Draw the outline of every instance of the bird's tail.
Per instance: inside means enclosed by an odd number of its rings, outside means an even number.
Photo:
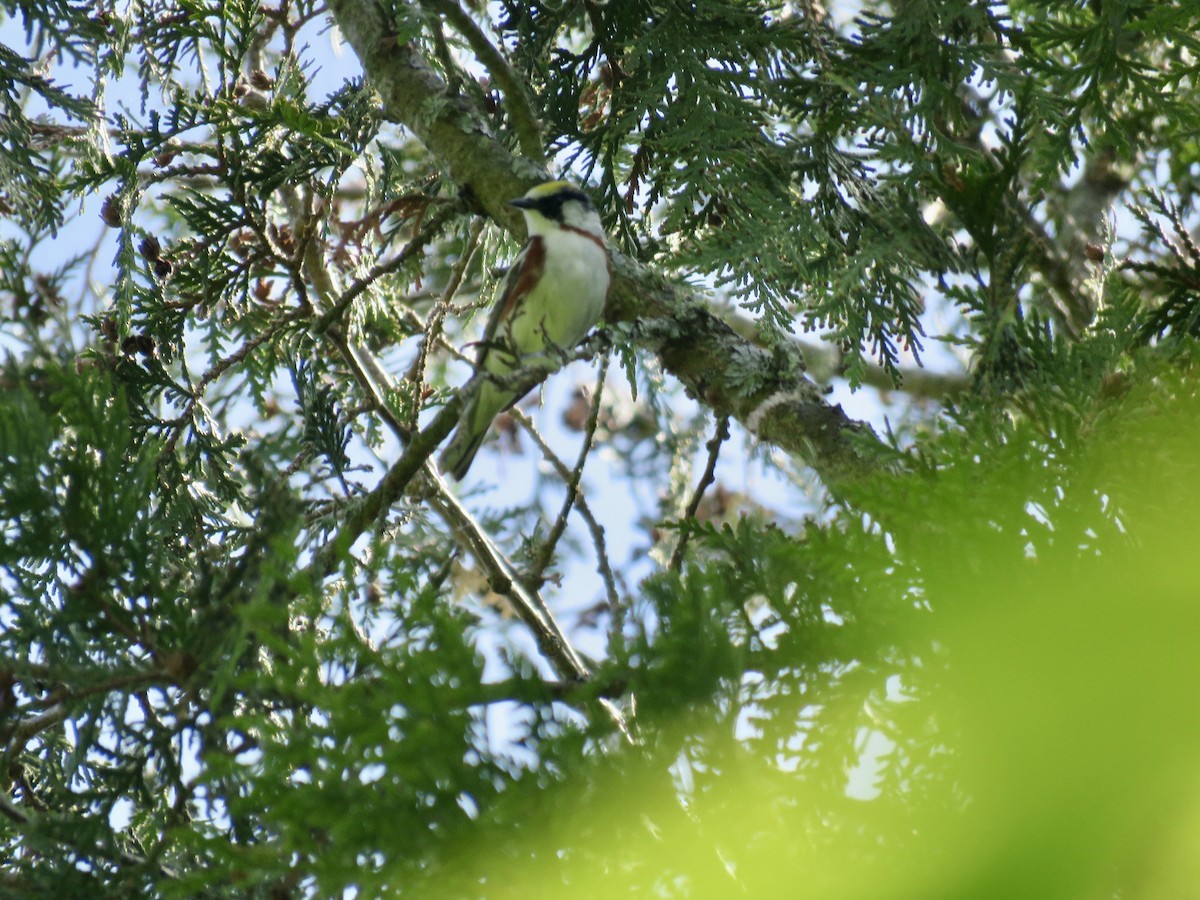
[[[471,465],[487,434],[487,429],[476,431],[466,427],[467,423],[463,421],[439,458],[439,469],[457,481],[461,481]]]

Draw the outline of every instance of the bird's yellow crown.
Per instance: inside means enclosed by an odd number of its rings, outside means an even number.
[[[567,181],[558,180],[544,183],[536,186],[526,193],[525,197],[532,200],[536,200],[543,199],[565,190],[579,190],[573,184]]]

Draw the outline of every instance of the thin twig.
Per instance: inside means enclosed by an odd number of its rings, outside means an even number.
[[[424,338],[421,343],[417,357],[406,379],[410,383],[414,400],[410,417],[410,427],[416,428],[429,350],[440,339],[443,322],[478,247],[485,222],[484,218],[478,218],[471,227],[463,254],[452,270],[446,287],[432,311],[424,328]]]
[[[627,690],[627,680],[623,675],[585,684],[575,681],[544,681],[533,682],[524,678],[515,678],[504,681],[465,685],[460,694],[459,702],[470,706],[506,702],[530,703],[549,700],[568,702],[578,702],[581,697],[618,698]]]
[[[576,652],[545,602],[537,591],[529,589],[517,576],[516,570],[444,481],[430,460],[426,462],[425,475],[435,489],[430,501],[471,550],[486,572],[492,589],[509,600],[518,616],[533,632],[541,651],[555,666],[561,676],[583,682],[590,677],[590,670]],[[619,729],[625,730],[624,721],[613,710]]]
[[[23,704],[22,709],[49,709],[67,700],[77,700],[96,695],[134,687],[143,688],[158,685],[172,685],[177,682],[162,671],[132,673],[113,677],[109,679],[69,690],[61,685],[56,685],[50,696],[44,699],[35,699]],[[18,734],[35,720],[30,719],[14,726],[13,735]],[[48,725],[39,725],[35,730],[43,730]]]
[[[617,656],[623,647],[624,610],[616,584],[616,579],[608,559],[604,529],[595,516],[582,493],[576,492],[574,506],[587,526],[597,553],[597,569],[604,582],[613,630],[612,645]],[[547,460],[566,483],[572,478],[572,469],[553,451],[532,422],[519,408],[513,407],[508,413],[533,439]],[[445,350],[460,361],[471,362],[468,356],[439,337],[439,348]],[[462,396],[468,390],[465,385],[459,392]],[[410,318],[416,321],[415,314],[409,311]]]
[[[579,486],[584,466],[591,450],[600,413],[604,385],[611,354],[607,353],[602,356],[583,443],[578,454],[577,461],[566,480],[566,495],[559,513],[547,537],[542,543],[527,576],[528,582],[536,586],[542,583],[544,573],[552,560],[556,546],[565,531],[570,512],[579,493]]]
[[[442,408],[432,422],[423,430],[407,434],[405,450],[374,488],[351,505],[343,518],[342,524],[335,536],[314,557],[312,571],[318,580],[328,577],[335,570],[337,562],[384,511],[408,493],[414,480],[438,445],[450,432],[457,422],[461,405],[461,397],[456,396]]]
[[[65,704],[60,701],[43,712],[21,722],[14,727],[8,742],[7,756],[12,758],[23,749],[28,742],[42,732],[64,721],[67,716],[67,710]]]
[[[202,402],[204,392],[209,385],[231,368],[245,361],[254,351],[273,338],[288,325],[299,319],[303,314],[302,308],[293,310],[275,321],[250,338],[239,348],[210,367],[202,376],[199,382],[189,390],[189,399],[183,411],[179,416],[167,423],[173,430],[164,444],[162,453],[164,457],[170,455],[187,425],[192,419],[197,405]]]
[[[605,585],[610,613],[610,653],[619,659],[624,657],[624,616],[613,573],[608,561],[603,528],[591,513],[582,494],[575,493],[575,506],[587,524],[596,548],[598,569]],[[526,430],[564,480],[570,484],[573,473],[549,446],[526,415],[515,408],[509,412]],[[633,723],[617,705],[614,694],[600,694],[599,703],[608,713],[627,742],[632,745],[638,744]],[[635,707],[632,702],[629,706],[631,716]]]
[[[597,566],[605,586],[611,616],[614,623],[623,622],[623,609],[617,589],[615,576],[608,560],[603,526],[597,520],[583,494],[577,493],[574,506],[587,525],[597,552]],[[569,481],[573,472],[566,464],[552,449],[526,414],[514,407],[508,413],[533,439],[546,459],[564,481]]]
[[[326,299],[327,306],[315,325],[315,330],[320,334],[341,318],[352,303],[356,299],[381,278],[396,271],[420,253],[441,230],[444,225],[461,212],[455,203],[445,208],[429,218],[400,252],[384,262],[375,264],[365,275],[354,281],[336,300]],[[317,245],[313,239],[306,243],[305,251]],[[310,262],[306,256],[305,263]]]
[[[681,568],[689,536],[686,523],[695,518],[705,490],[715,479],[715,469],[721,446],[729,437],[729,416],[721,416],[718,420],[715,434],[707,443],[708,457],[705,469],[687,507],[681,525],[680,536],[673,553],[669,566],[670,570],[678,572]]]
[[[429,29],[432,40],[432,56],[440,63],[446,82],[448,92],[453,95],[461,95],[464,76],[454,58],[442,27],[442,22],[438,20],[430,23]]]

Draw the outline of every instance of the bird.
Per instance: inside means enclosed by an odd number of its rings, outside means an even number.
[[[498,414],[511,407],[536,384],[561,365],[565,353],[580,342],[602,317],[611,281],[611,263],[599,214],[588,195],[568,181],[551,181],[537,185],[509,204],[522,210],[529,238],[509,268],[477,350],[475,368],[485,376],[474,394],[466,400],[454,433],[439,459],[439,469],[461,482]]]

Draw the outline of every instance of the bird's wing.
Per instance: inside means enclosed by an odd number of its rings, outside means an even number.
[[[506,273],[499,298],[493,306],[481,341],[476,361],[476,368],[482,367],[487,354],[499,345],[502,349],[507,337],[500,332],[502,323],[508,320],[522,298],[528,294],[543,274],[545,265],[545,247],[541,236],[533,236],[526,243]]]
[[[492,309],[482,338],[477,344],[476,371],[485,371],[485,363],[492,352],[500,355],[493,361],[501,372],[518,368],[520,364],[519,349],[511,346],[511,336],[503,334],[503,323],[510,318],[523,298],[528,295],[544,272],[545,262],[545,248],[541,237],[535,236],[530,238],[512,263],[501,286],[500,294]],[[457,479],[462,479],[487,434],[493,418],[520,398],[525,391],[516,391],[485,380],[468,400],[455,433],[440,459],[440,468]]]

